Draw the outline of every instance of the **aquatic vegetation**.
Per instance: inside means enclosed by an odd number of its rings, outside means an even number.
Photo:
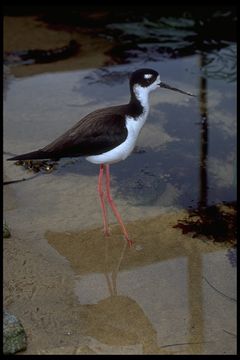
[[[57,162],[54,162],[46,160],[20,160],[14,163],[19,166],[20,165],[22,166],[26,169],[32,171],[36,173],[42,170],[48,173],[52,172],[56,167]]]
[[[196,209],[192,209],[188,210],[189,213],[189,217],[183,220],[179,220],[178,224],[177,224],[172,227],[176,228],[180,228],[183,234],[192,233],[192,237],[196,237],[200,235],[205,235],[208,239],[212,239],[217,242],[227,242],[234,246],[236,245],[237,239],[236,235],[237,229],[237,215],[236,217],[237,209],[236,202],[228,203],[224,202],[221,204],[208,206],[206,207],[200,207]]]

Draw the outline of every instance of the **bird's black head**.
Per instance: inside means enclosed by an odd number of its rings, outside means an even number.
[[[158,72],[152,69],[144,68],[142,69],[140,69],[133,72],[130,77],[130,85],[131,89],[134,85],[139,85],[142,87],[149,87],[159,79],[158,83],[160,83],[160,78]]]
[[[159,73],[152,69],[144,68],[142,69],[137,70],[131,74],[130,79],[130,85],[131,95],[135,94],[135,97],[137,94],[137,98],[144,96],[148,96],[145,94],[147,94],[151,91],[156,89],[160,87],[163,88],[178,92],[191,96],[196,96],[190,93],[171,86],[161,81]]]

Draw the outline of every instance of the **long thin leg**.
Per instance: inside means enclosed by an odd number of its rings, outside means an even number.
[[[98,192],[100,200],[100,204],[101,204],[103,220],[104,228],[104,232],[105,236],[109,236],[110,235],[109,230],[107,218],[107,213],[104,200],[104,194],[102,186],[102,181],[104,173],[104,165],[102,164],[101,163],[100,168],[98,180]]]
[[[110,205],[117,220],[120,225],[123,232],[124,236],[128,243],[128,246],[131,247],[133,243],[130,239],[124,224],[121,217],[113,200],[110,191],[110,168],[108,164],[106,166],[106,189],[107,199]]]

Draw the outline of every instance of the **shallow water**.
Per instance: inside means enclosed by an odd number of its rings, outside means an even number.
[[[119,84],[114,81],[102,81],[98,71],[90,70],[38,75],[27,78],[12,80],[7,101],[4,107],[6,122],[4,129],[6,146],[4,151],[19,153],[42,147],[73,125],[83,116],[99,107],[128,102],[128,79],[125,74],[141,66],[153,67],[159,71],[163,80],[180,88],[193,92],[199,97],[199,81],[198,56],[180,60],[172,60],[159,64],[153,63],[108,67],[109,77],[112,71],[119,74],[123,73],[124,80]],[[193,98],[162,89],[150,95],[151,108],[148,120],[139,138],[137,151],[123,163],[111,167],[117,193],[135,205],[152,205],[182,207],[195,206],[199,200],[201,155],[200,140],[202,127],[201,120],[199,98]],[[208,122],[209,132],[207,162],[208,190],[208,204],[224,201],[234,201],[236,197],[236,184],[234,184],[234,175],[236,164],[236,111],[235,106],[237,85],[218,80],[209,80],[207,92]],[[48,176],[64,176],[68,173],[96,176],[97,168],[81,159],[75,160],[63,160],[57,171]],[[161,201],[161,196],[169,186],[176,195],[173,199]],[[99,76],[99,81],[90,81],[89,77]],[[26,126],[18,126],[24,121]],[[186,190],[191,187],[191,194]]]
[[[63,159],[52,173],[40,173],[31,179],[33,174],[9,162],[3,162],[6,180],[26,178],[31,180],[6,186],[4,190],[4,216],[11,230],[12,240],[5,240],[5,285],[4,294],[5,306],[19,316],[28,334],[29,344],[26,353],[51,354],[104,353],[143,354],[147,353],[206,354],[236,354],[236,269],[227,257],[228,245],[213,243],[203,237],[193,238],[172,227],[186,215],[185,208],[203,203],[207,205],[236,200],[236,83],[222,78],[206,76],[200,67],[205,55],[195,54],[180,59],[138,60],[127,64],[76,69],[66,71],[66,60],[64,71],[52,72],[52,65],[39,74],[39,67],[36,75],[18,76],[9,79],[4,106],[4,158],[43,147],[70,127],[86,114],[100,107],[128,102],[128,74],[139,67],[150,67],[159,71],[162,81],[197,95],[196,99],[162,89],[150,95],[150,113],[139,139],[137,149],[127,160],[111,167],[113,195],[134,242],[132,250],[127,248],[112,215],[110,213],[111,235],[107,240],[102,235],[100,208],[96,190],[98,167],[82,159]],[[228,44],[228,52],[235,45]]]

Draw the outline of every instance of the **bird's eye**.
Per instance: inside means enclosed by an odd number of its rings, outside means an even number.
[[[151,79],[152,78],[152,74],[144,74],[144,78],[147,79]]]

